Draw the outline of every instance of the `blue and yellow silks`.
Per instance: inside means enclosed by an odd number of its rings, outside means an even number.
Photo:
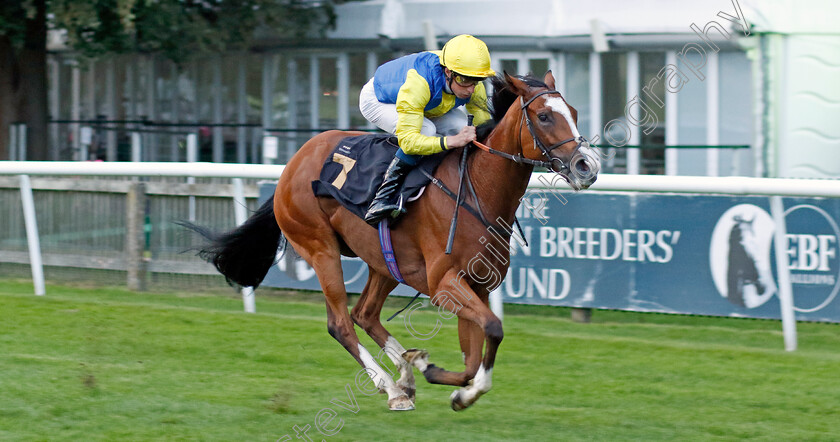
[[[429,155],[443,151],[442,146],[447,147],[440,137],[422,135],[421,130],[424,117],[431,118],[439,117],[459,106],[466,105],[466,111],[474,116],[474,124],[479,125],[489,120],[491,116],[487,111],[487,97],[483,83],[478,83],[470,99],[459,99],[455,95],[446,92],[446,79],[443,66],[440,65],[439,51],[417,53],[402,57],[384,64],[377,69],[374,78],[374,89],[379,102],[396,104],[398,115],[396,132],[401,150],[408,155]]]

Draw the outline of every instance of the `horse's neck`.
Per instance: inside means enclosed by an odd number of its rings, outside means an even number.
[[[470,175],[485,216],[490,222],[495,224],[498,217],[502,217],[507,222],[511,222],[516,209],[522,196],[524,195],[533,167],[525,165],[482,151],[478,151],[472,157],[470,167]],[[490,135],[484,143],[498,150],[516,150],[506,153],[513,154],[518,154],[520,142],[517,136],[516,120],[509,114]]]

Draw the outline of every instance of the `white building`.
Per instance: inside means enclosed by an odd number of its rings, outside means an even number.
[[[70,54],[58,51],[51,54],[51,89],[53,157],[64,159],[87,151],[109,159],[128,159],[128,129],[149,129],[134,138],[142,140],[144,160],[186,160],[182,132],[201,132],[203,160],[252,162],[283,161],[319,128],[369,128],[357,109],[358,92],[380,63],[400,55],[440,45],[461,32],[476,35],[488,44],[496,71],[541,76],[551,68],[567,101],[579,111],[581,132],[601,145],[639,146],[618,149],[606,172],[840,178],[840,27],[834,19],[840,15],[840,3],[827,1],[743,0],[702,2],[653,0],[635,2],[548,0],[379,0],[347,3],[337,7],[338,26],[323,39],[308,40],[303,46],[265,39],[246,54],[227,54],[195,61],[181,69],[161,58],[143,55],[96,61],[91,67],[78,67]],[[277,159],[265,158],[261,142],[265,134],[280,136],[280,151]],[[93,139],[79,136],[85,121],[100,115],[106,120],[130,122],[96,125]],[[131,122],[143,119],[180,126],[142,125]]]

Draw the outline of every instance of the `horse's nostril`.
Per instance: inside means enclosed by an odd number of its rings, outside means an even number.
[[[587,164],[585,160],[580,160],[575,163],[575,170],[579,173],[584,175],[588,173],[590,169],[589,165]]]

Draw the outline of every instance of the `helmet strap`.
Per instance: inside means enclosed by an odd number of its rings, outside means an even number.
[[[446,81],[447,80],[445,84],[447,89],[446,92],[450,94],[454,95],[454,93],[452,87],[452,83],[454,80],[454,76],[455,76],[454,72],[450,70],[450,75],[446,76],[445,74]]]

